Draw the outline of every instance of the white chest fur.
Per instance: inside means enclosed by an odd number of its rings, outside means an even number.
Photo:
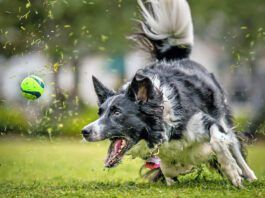
[[[189,144],[184,140],[172,140],[174,141],[167,142],[162,144],[159,150],[159,154],[158,155],[164,163],[169,164],[175,164],[180,163],[185,164],[196,165],[202,163],[206,161],[211,157],[212,153],[211,147],[209,143],[200,143]],[[147,146],[147,145],[144,141],[140,141],[133,149],[132,148],[129,154],[134,158],[139,157],[144,159],[149,157],[150,155],[150,151]]]
[[[198,143],[188,144],[185,140],[173,141],[175,140],[162,144],[160,151],[159,156],[162,160],[164,163],[171,164],[178,163],[196,165],[202,163],[208,160],[212,153],[211,147],[209,143]]]
[[[163,144],[160,148],[158,156],[160,157],[161,161],[161,167],[163,174],[167,177],[172,178],[179,175],[188,173],[192,171],[193,167],[204,162],[208,161],[211,157],[213,153],[211,147],[209,143],[203,143],[189,144],[183,140],[178,141],[171,141]],[[150,155],[150,151],[147,146],[147,144],[143,141],[139,142],[130,152],[133,158],[138,157],[143,159],[147,159]]]

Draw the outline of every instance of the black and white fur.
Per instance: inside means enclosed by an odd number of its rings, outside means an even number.
[[[169,186],[172,182],[174,177],[190,172],[194,166],[208,162],[215,157],[222,172],[231,182],[234,186],[241,187],[244,178],[250,181],[257,180],[254,172],[250,169],[241,152],[241,145],[233,130],[232,120],[228,104],[223,91],[213,74],[209,73],[204,67],[188,59],[193,45],[193,25],[189,6],[186,0],[150,0],[145,3],[138,1],[144,20],[140,22],[142,31],[131,36],[133,40],[137,42],[139,47],[150,53],[153,59],[147,66],[137,72],[131,82],[127,83],[117,92],[108,89],[93,76],[94,85],[99,101],[99,119],[83,128],[83,136],[89,141],[97,141],[109,139],[113,142],[122,137],[126,142],[124,151],[118,151],[122,154],[114,153],[112,159],[106,162],[106,167],[113,167],[121,160],[122,156],[130,150],[131,154],[135,156],[144,157],[155,149],[159,150],[159,156],[161,160],[161,169]],[[148,144],[138,144],[142,139]],[[109,152],[113,152],[113,146],[110,146]]]

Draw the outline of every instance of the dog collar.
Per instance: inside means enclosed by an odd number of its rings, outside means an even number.
[[[145,167],[151,170],[155,169],[160,168],[160,162],[161,162],[160,158],[156,156],[153,156],[151,157],[146,160]]]

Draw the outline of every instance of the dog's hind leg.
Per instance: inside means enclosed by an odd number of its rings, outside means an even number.
[[[239,141],[238,141],[236,137],[235,136],[232,140],[230,148],[233,155],[237,162],[237,163],[240,167],[242,169],[243,175],[248,181],[253,181],[257,179],[257,178],[254,173],[250,168],[243,157],[241,152],[240,147],[241,146]]]
[[[257,179],[254,172],[252,171],[246,162],[245,157],[243,151],[244,153],[242,138],[239,133],[234,133],[232,129],[227,126],[227,125],[223,118],[220,123],[226,132],[229,132],[231,138],[230,147],[229,147],[231,151],[233,156],[238,164],[242,170],[243,176],[244,178],[251,182]]]
[[[215,154],[216,154],[217,160],[221,167],[222,172],[224,172],[224,173],[232,183],[234,186],[239,187],[243,187],[242,182],[243,178],[241,177],[242,173],[241,169],[238,165],[232,154],[229,149],[229,145],[231,142],[231,134],[223,132],[217,124],[213,124],[210,128],[210,143]]]

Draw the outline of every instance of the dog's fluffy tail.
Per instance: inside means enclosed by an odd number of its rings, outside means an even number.
[[[190,54],[193,43],[193,27],[191,14],[189,6],[186,0],[148,0],[143,2],[143,0],[137,0],[144,20],[140,21],[141,27],[141,32],[134,34],[130,37],[138,43],[141,48],[148,52],[154,57],[160,60],[164,59],[169,60],[187,58]]]

